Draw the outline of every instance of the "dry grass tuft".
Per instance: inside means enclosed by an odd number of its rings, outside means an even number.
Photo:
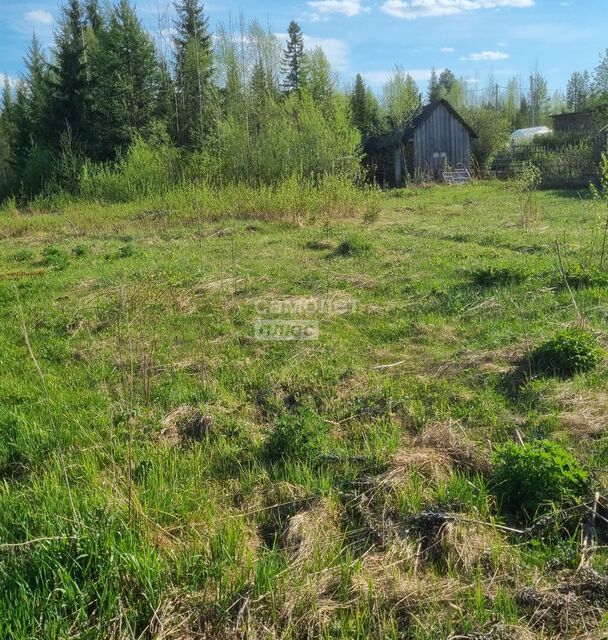
[[[426,448],[432,448],[446,455],[455,466],[463,467],[468,470],[485,474],[490,471],[490,460],[470,441],[466,437],[462,429],[458,423],[450,421],[432,423],[428,424],[414,442],[414,446]]]
[[[429,482],[445,481],[452,474],[452,461],[448,454],[432,447],[421,446],[416,448],[407,447],[398,451],[392,456],[389,469],[378,477],[377,485],[393,489],[398,489],[408,480],[410,475],[415,472]]]
[[[282,547],[293,563],[300,564],[312,560],[315,556],[322,557],[341,545],[342,535],[339,524],[340,520],[337,508],[325,499],[307,509],[289,517],[282,535]]]
[[[461,572],[467,572],[478,567],[483,567],[489,572],[493,572],[507,560],[504,542],[500,534],[490,527],[476,524],[455,521],[446,523],[440,530],[436,539],[434,552],[436,556],[441,558],[449,569],[455,569]]]
[[[385,552],[367,555],[362,561],[361,569],[353,578],[351,586],[351,596],[354,600],[375,599],[383,608],[388,607],[401,616],[415,615],[426,606],[442,604],[447,608],[455,602],[460,584],[451,578],[439,578],[431,574],[418,572],[416,565],[416,549],[410,546],[391,545]]]
[[[435,371],[435,375],[448,377],[471,371],[475,371],[481,374],[494,373],[507,373],[514,367],[526,361],[529,353],[529,344],[512,345],[495,350],[475,352],[468,350],[464,350],[457,353],[448,361],[441,364]]]
[[[160,442],[174,446],[189,441],[200,441],[204,440],[213,428],[213,420],[211,416],[202,414],[198,408],[192,406],[184,405],[175,409],[164,418],[162,422],[163,427],[157,436]]]
[[[556,392],[555,398],[564,411],[559,417],[562,428],[570,435],[576,439],[582,440],[588,437],[596,437],[602,434],[608,427],[608,392],[588,390],[583,391],[573,389],[571,384],[566,383],[559,386]]]

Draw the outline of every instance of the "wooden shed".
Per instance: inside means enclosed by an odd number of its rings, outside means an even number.
[[[552,116],[554,133],[583,133],[592,132],[595,124],[594,111],[588,110],[584,111],[558,114]]]
[[[408,178],[429,175],[437,179],[444,168],[462,165],[469,169],[471,141],[478,136],[447,100],[441,100],[425,106],[420,109],[405,123],[404,127],[380,138],[370,138],[364,143],[370,166],[380,184],[399,187],[404,185]]]
[[[604,129],[608,123],[608,109],[603,106],[581,111],[568,113],[556,114],[551,116],[555,133],[560,134],[577,134],[582,136],[597,133]]]

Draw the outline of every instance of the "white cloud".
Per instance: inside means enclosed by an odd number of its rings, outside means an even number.
[[[306,48],[313,49],[319,46],[325,53],[332,66],[339,71],[346,71],[349,66],[349,47],[344,41],[333,38],[320,38],[304,35],[304,43]]]
[[[373,87],[382,87],[390,78],[394,74],[394,70],[388,71],[371,71],[363,73],[362,75],[366,82]],[[416,69],[414,70],[404,70],[404,74],[408,74],[417,82],[429,81],[433,70],[427,69]]]
[[[483,51],[481,52],[472,53],[468,56],[459,58],[464,61],[497,61],[509,59],[509,55],[503,52],[493,51]]]
[[[445,53],[454,53],[455,51],[456,50],[452,47],[442,47],[440,50],[440,52]]]
[[[364,7],[361,0],[312,0],[306,3],[314,12],[310,18],[314,20],[325,19],[331,14],[340,14],[349,17],[353,17],[369,11],[369,9]]]
[[[504,7],[524,8],[534,6],[536,0],[385,0],[382,9],[387,14],[400,19],[413,20],[428,17],[438,17],[454,15],[467,11],[474,11],[482,9],[490,9]]]
[[[47,11],[41,9],[38,9],[27,12],[24,17],[27,21],[43,25],[49,25],[53,23],[53,18],[52,14]]]
[[[311,50],[320,47],[325,53],[333,68],[338,71],[347,71],[349,67],[349,47],[345,41],[333,38],[323,38],[315,37],[305,34],[303,35],[305,49]],[[275,36],[282,42],[288,40],[288,34],[284,33],[275,33]]]

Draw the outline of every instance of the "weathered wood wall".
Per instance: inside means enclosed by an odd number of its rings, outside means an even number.
[[[414,133],[414,159],[415,171],[428,172],[438,176],[444,164],[454,167],[460,163],[468,168],[470,159],[470,133],[461,123],[442,103],[432,113],[425,121],[420,124]]]

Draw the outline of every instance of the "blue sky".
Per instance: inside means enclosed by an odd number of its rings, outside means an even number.
[[[362,72],[372,86],[379,87],[396,64],[410,71],[423,89],[431,69],[449,67],[459,76],[483,82],[491,71],[499,84],[514,75],[527,76],[532,65],[537,64],[548,80],[550,91],[563,90],[572,71],[596,66],[601,51],[608,47],[608,0],[405,0],[210,0],[204,4],[214,26],[243,14],[269,24],[276,33],[284,33],[289,20],[296,19],[301,23],[309,45],[321,45],[344,81],[349,81],[356,72]],[[15,79],[23,69],[22,58],[34,29],[45,45],[49,46],[59,3],[55,0],[0,0],[0,71]],[[149,28],[156,28],[158,13],[167,11],[168,0],[139,0],[135,6]]]

